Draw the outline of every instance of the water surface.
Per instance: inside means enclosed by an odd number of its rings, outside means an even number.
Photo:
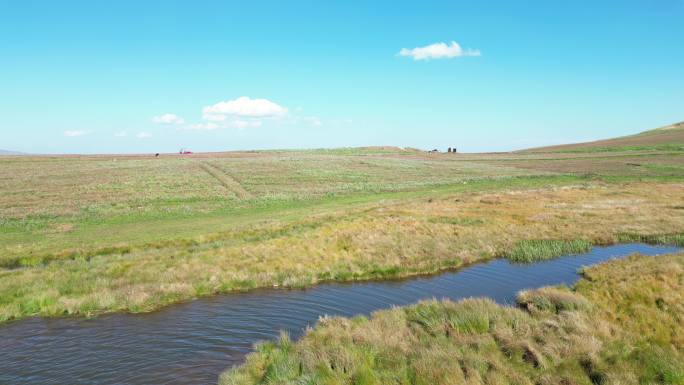
[[[437,275],[390,281],[321,284],[305,290],[285,290],[267,289],[211,297],[173,306],[149,314],[112,314],[89,320],[71,318],[49,319],[32,318],[0,326],[0,384],[153,384],[216,384],[219,372],[241,362],[256,341],[276,338],[280,330],[286,330],[296,339],[307,326],[313,326],[320,315],[352,316],[430,298],[448,298],[456,300],[467,297],[487,296],[503,304],[511,304],[519,290],[557,284],[571,284],[578,279],[577,271],[580,267],[633,253],[652,255],[675,252],[678,248],[638,244],[626,244],[607,247],[597,247],[588,253],[528,265],[514,264],[500,259]]]

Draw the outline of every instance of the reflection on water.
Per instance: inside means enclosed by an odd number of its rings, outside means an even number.
[[[256,341],[276,338],[280,330],[287,330],[294,338],[299,337],[306,326],[313,326],[320,315],[338,315],[349,316],[434,297],[456,299],[475,296],[486,296],[504,304],[512,303],[517,292],[521,289],[560,284],[571,284],[579,277],[576,273],[580,267],[637,252],[652,255],[674,252],[677,248],[634,244],[605,247],[596,247],[591,252],[528,265],[512,264],[505,260],[497,260],[434,276],[395,281],[323,284],[304,290],[280,290],[268,289],[212,297],[169,307],[153,313],[108,315],[93,319],[31,319],[0,326],[0,383],[71,384],[215,384],[221,371],[242,361]]]

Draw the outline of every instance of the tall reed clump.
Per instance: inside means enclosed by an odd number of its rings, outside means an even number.
[[[556,240],[542,239],[540,240],[524,240],[516,242],[512,249],[506,256],[510,260],[516,262],[528,263],[542,260],[546,260],[558,257],[564,255],[585,253],[591,249],[592,245],[590,242],[581,239],[575,240]]]
[[[638,242],[650,244],[670,245],[682,247],[684,246],[684,233],[662,234],[646,234],[648,235],[629,233],[622,233],[617,236],[618,242],[624,243],[631,242]]]

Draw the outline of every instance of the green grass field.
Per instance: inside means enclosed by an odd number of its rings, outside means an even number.
[[[488,154],[431,154],[412,149],[382,147],[321,150],[240,152],[153,156],[135,155],[62,156],[0,156],[0,322],[29,316],[90,315],[113,311],[150,311],[166,304],[212,294],[268,286],[301,286],[327,280],[352,280],[429,273],[501,255],[519,261],[532,261],[582,249],[592,244],[616,242],[627,234],[646,239],[676,239],[684,230],[684,152],[656,147],[635,151],[618,148],[613,151],[562,152],[546,151]]]

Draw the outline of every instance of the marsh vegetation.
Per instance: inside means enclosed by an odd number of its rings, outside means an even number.
[[[500,306],[487,299],[468,299],[457,302],[432,300],[405,307],[375,312],[371,317],[323,318],[296,343],[284,333],[279,340],[260,344],[243,365],[227,371],[221,378],[221,385],[282,384],[484,384],[684,384],[684,335],[682,325],[684,314],[684,254],[656,257],[636,256],[595,266],[584,270],[584,278],[573,287],[547,287],[519,293],[517,307]]]

